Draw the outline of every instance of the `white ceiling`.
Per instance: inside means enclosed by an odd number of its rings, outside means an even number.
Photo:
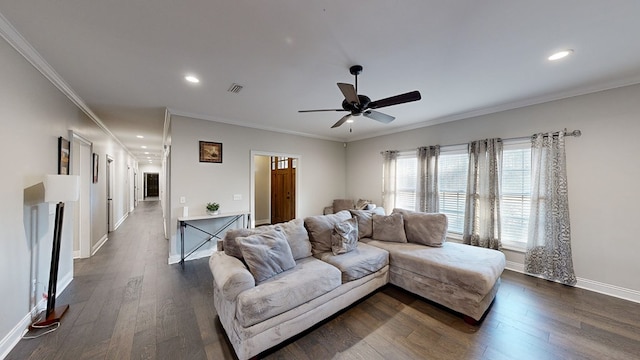
[[[467,117],[640,82],[640,48],[636,39],[640,33],[640,0],[489,0],[324,1],[172,0],[111,0],[107,1],[47,0],[0,0],[0,12],[8,21],[133,154],[144,160],[141,144],[160,157],[165,107],[174,113],[206,119],[346,141]],[[347,68],[355,63],[365,66],[359,81],[359,92],[374,100],[414,90],[420,90],[423,100],[379,110],[397,118],[389,125],[358,117],[350,134],[348,124],[336,129],[329,129],[344,113],[331,112],[299,114],[300,109],[339,108],[343,98],[335,83],[354,81]],[[555,51],[569,48],[575,51],[571,57],[554,63],[545,59]],[[195,86],[184,81],[185,74],[194,74],[202,80]],[[226,91],[233,82],[245,87],[238,95]]]

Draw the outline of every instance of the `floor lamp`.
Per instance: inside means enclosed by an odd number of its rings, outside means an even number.
[[[71,175],[46,175],[44,180],[45,196],[45,202],[52,203],[56,203],[56,210],[54,226],[51,262],[47,299],[47,306],[45,319],[31,325],[32,328],[38,328],[47,327],[59,323],[61,318],[68,309],[70,305],[65,305],[58,307],[55,306],[56,298],[56,292],[60,254],[62,231],[64,208],[64,202],[77,201],[79,196],[79,176]]]

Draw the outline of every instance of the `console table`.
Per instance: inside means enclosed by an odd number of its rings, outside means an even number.
[[[184,270],[184,260],[199,249],[205,244],[214,238],[221,239],[219,235],[233,224],[240,219],[242,219],[243,228],[248,228],[250,221],[250,213],[246,212],[231,212],[227,213],[222,213],[215,215],[201,215],[182,217],[177,218],[180,230],[181,255],[180,264]],[[184,235],[186,227],[190,227],[210,236],[201,242],[187,254],[185,256],[184,241]],[[210,220],[212,219],[226,219],[223,224],[219,226],[211,233],[200,228],[193,224],[204,220]]]

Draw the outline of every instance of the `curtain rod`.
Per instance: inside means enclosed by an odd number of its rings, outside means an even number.
[[[563,132],[565,136],[578,137],[582,136],[581,130],[576,129],[572,131],[568,131],[566,127],[563,131],[558,131],[552,132],[552,136],[556,136]],[[505,140],[509,141],[514,140],[522,140],[531,139],[536,134],[529,136],[517,137],[501,139],[501,140],[505,141]],[[462,143],[458,144],[440,145],[442,147],[457,146],[468,145],[468,143]],[[416,149],[409,149],[405,150],[395,150],[399,152],[411,151]],[[544,136],[548,136],[548,133],[544,133]],[[381,154],[383,154],[387,151],[382,151]]]

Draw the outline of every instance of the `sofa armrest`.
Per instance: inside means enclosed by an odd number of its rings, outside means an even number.
[[[210,256],[209,264],[214,280],[215,285],[220,289],[224,296],[229,301],[235,301],[237,295],[244,291],[255,287],[255,279],[241,260],[221,252],[215,252]]]

